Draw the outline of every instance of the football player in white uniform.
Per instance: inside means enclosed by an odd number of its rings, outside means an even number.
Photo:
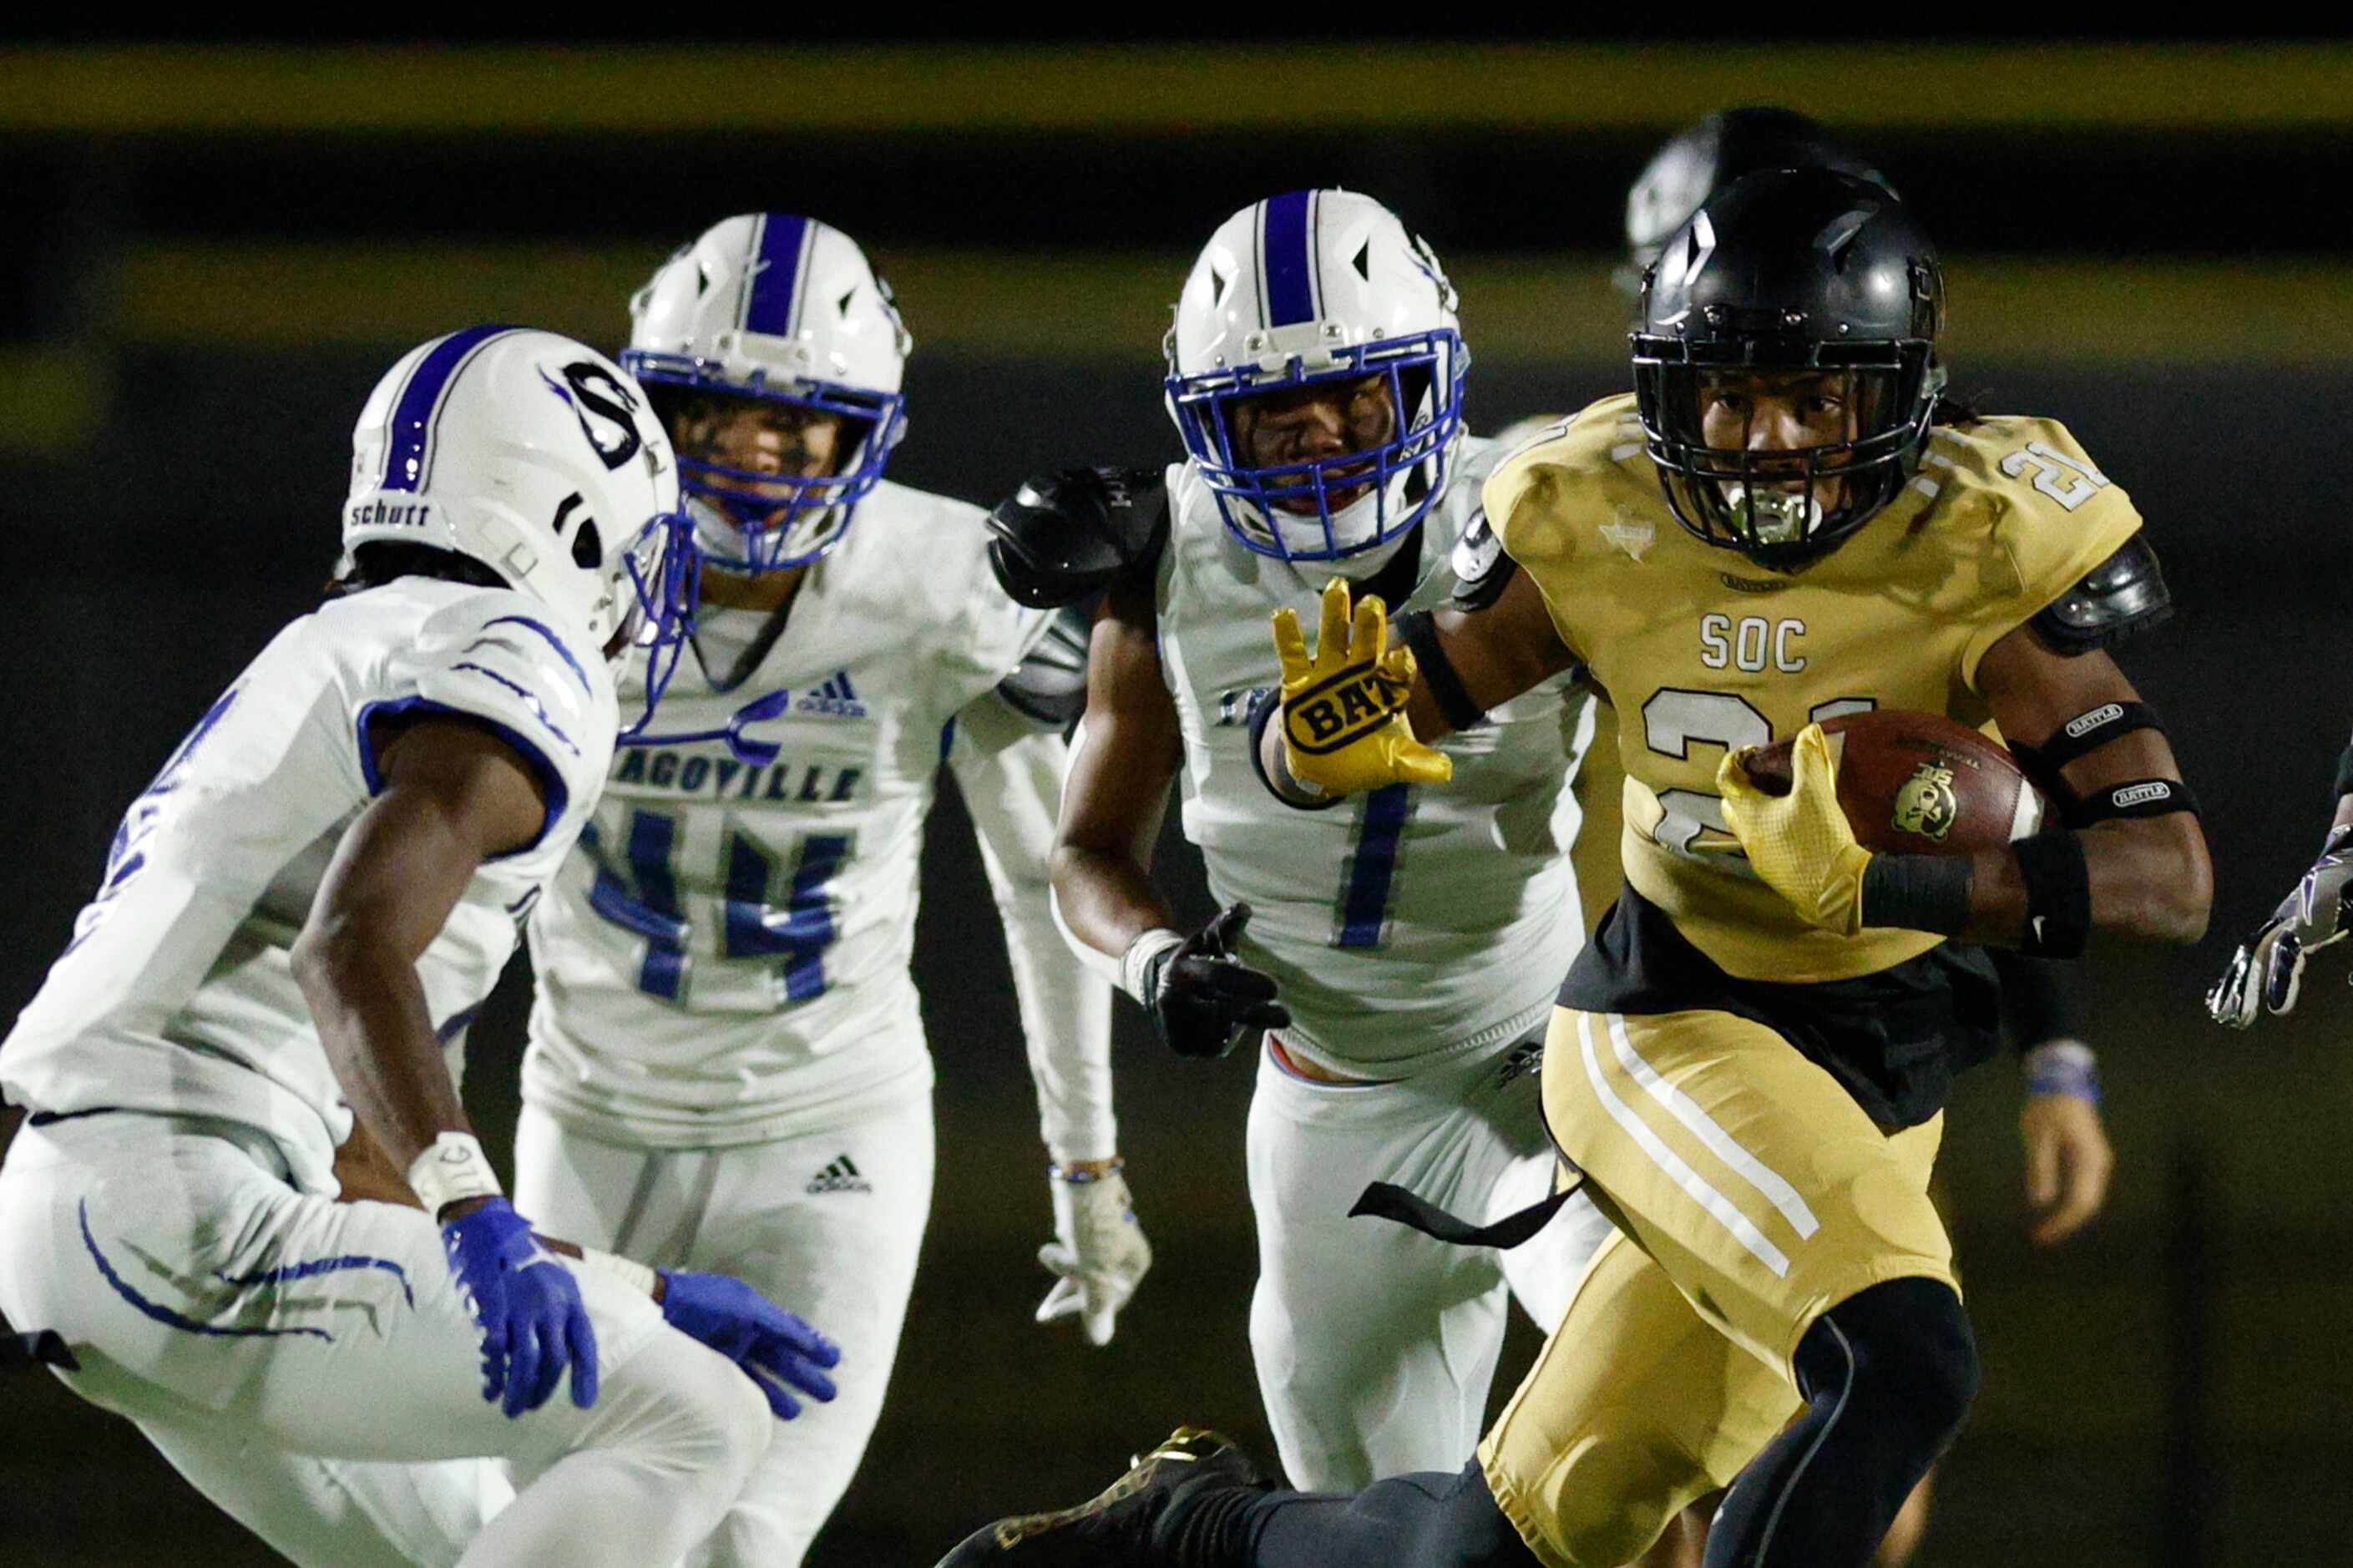
[[[1257,1375],[1287,1474],[1306,1488],[1347,1489],[1406,1469],[1459,1467],[1478,1439],[1511,1293],[1548,1330],[1604,1224],[1580,1198],[1541,1239],[1510,1251],[1451,1247],[1404,1226],[1348,1217],[1370,1182],[1388,1182],[1435,1205],[1498,1217],[1549,1193],[1556,1163],[1539,1115],[1534,1067],[1554,987],[1578,948],[1582,923],[1566,850],[1577,826],[1568,764],[1591,721],[1564,677],[1448,743],[1457,784],[1445,791],[1394,786],[1323,814],[1277,805],[1252,774],[1251,721],[1280,679],[1261,631],[1271,610],[1313,606],[1335,573],[1397,609],[1409,642],[1436,608],[1492,595],[1509,569],[1479,512],[1480,483],[1498,451],[1463,434],[1465,367],[1452,289],[1430,249],[1374,199],[1330,189],[1296,191],[1249,205],[1219,226],[1186,283],[1168,342],[1167,403],[1189,457],[1161,474],[1071,470],[1035,480],[994,513],[996,564],[1016,595],[1055,603],[1108,584],[1092,643],[1087,712],[1063,804],[1054,889],[1075,950],[1147,1008],[1166,1041],[1185,1055],[1221,1056],[1243,1035],[1267,1030],[1248,1128],[1248,1168],[1261,1265],[1250,1321]],[[1150,850],[1171,780],[1181,778],[1183,829],[1201,849],[1221,913],[1200,931],[1183,933],[1149,879]]]
[[[195,1486],[295,1562],[349,1568],[410,1562],[411,1547],[343,1469],[479,1472],[489,1456],[510,1460],[521,1495],[453,1558],[466,1565],[637,1564],[670,1558],[712,1529],[759,1460],[792,1394],[760,1372],[823,1399],[832,1347],[735,1280],[556,1257],[503,1196],[466,1123],[454,1079],[459,1044],[532,907],[593,811],[618,724],[610,659],[641,625],[658,657],[690,611],[692,562],[669,441],[624,372],[568,338],[483,326],[438,338],[407,353],[375,388],[357,424],[342,570],[326,605],[286,627],[207,710],[122,819],[100,891],[0,1053],[0,1088],[32,1112],[0,1169],[0,1309],[20,1328],[51,1330],[60,1374],[85,1399],[132,1419]],[[337,1199],[337,1148],[361,1137],[389,1155],[425,1209]]]
[[[693,1563],[797,1564],[850,1481],[880,1412],[911,1289],[934,1182],[933,1069],[911,971],[921,840],[943,763],[954,773],[976,826],[1009,953],[1043,1123],[1056,1236],[1041,1256],[1060,1275],[1039,1317],[1075,1316],[1100,1344],[1150,1261],[1116,1159],[1108,1061],[1109,987],[1071,965],[1053,930],[1046,871],[1065,752],[1059,731],[1083,700],[1083,643],[1000,591],[982,558],[988,538],[977,509],[881,478],[904,424],[901,375],[910,342],[889,292],[850,237],[814,219],[771,212],[725,218],[670,258],[634,300],[629,365],[671,430],[706,563],[698,623],[653,737],[618,753],[601,806],[534,916],[529,935],[539,984],[517,1143],[518,1198],[554,1230],[646,1262],[722,1269],[781,1292],[841,1341],[840,1398],[777,1435],[758,1478]]]

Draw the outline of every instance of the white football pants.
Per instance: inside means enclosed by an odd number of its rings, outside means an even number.
[[[1557,1160],[1543,1123],[1535,1056],[1525,1042],[1389,1084],[1337,1085],[1301,1079],[1263,1050],[1247,1127],[1248,1181],[1258,1228],[1260,1276],[1251,1304],[1250,1335],[1259,1385],[1290,1484],[1310,1491],[1355,1492],[1378,1479],[1413,1471],[1454,1472],[1473,1456],[1513,1297],[1547,1333],[1561,1320],[1577,1279],[1611,1226],[1582,1195],[1573,1199],[1534,1237],[1509,1252],[1448,1245],[1386,1218],[1346,1216],[1368,1183],[1390,1182],[1473,1224],[1485,1224],[1539,1201],[1553,1190]]]
[[[544,1231],[659,1267],[726,1273],[745,1280],[829,1336],[842,1350],[833,1403],[805,1402],[800,1417],[776,1426],[765,1458],[709,1542],[685,1559],[691,1568],[796,1568],[851,1481],[878,1419],[906,1312],[932,1197],[935,1149],[929,1092],[865,1118],[779,1142],[701,1151],[629,1149],[597,1141],[527,1105],[517,1125],[515,1205]]]
[[[765,1452],[773,1423],[760,1393],[733,1363],[665,1325],[650,1300],[596,1271],[576,1275],[597,1339],[601,1394],[589,1411],[572,1405],[567,1380],[541,1408],[512,1422],[482,1396],[479,1331],[459,1299],[435,1223],[414,1208],[334,1203],[297,1193],[269,1142],[230,1123],[107,1112],[19,1131],[0,1171],[0,1309],[19,1328],[58,1331],[82,1366],[63,1381],[90,1401],[133,1421],[192,1484],[289,1559],[320,1568],[384,1568],[421,1561],[472,1568],[638,1567],[675,1558],[716,1526]],[[502,1493],[490,1459],[505,1459],[520,1490],[489,1524],[480,1517]]]

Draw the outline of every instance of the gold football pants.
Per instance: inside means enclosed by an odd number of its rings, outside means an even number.
[[[1551,1133],[1624,1235],[1599,1253],[1542,1355],[1479,1450],[1496,1500],[1538,1556],[1554,1568],[1614,1568],[1639,1556],[1684,1505],[1729,1481],[1798,1412],[1791,1357],[1820,1314],[1873,1283],[1917,1275],[1957,1286],[1948,1238],[1926,1191],[1941,1134],[1941,1117],[1894,1134],[1883,1133],[1826,1072],[1766,1026],[1719,1011],[1632,1016],[1557,1009],[1548,1035],[1542,1086]]]

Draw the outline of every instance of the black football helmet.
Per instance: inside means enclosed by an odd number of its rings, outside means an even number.
[[[1776,170],[1748,175],[1713,195],[1668,242],[1645,275],[1641,323],[1630,341],[1641,420],[1671,509],[1690,532],[1775,571],[1796,571],[1832,550],[1894,500],[1920,460],[1945,375],[1936,352],[1945,289],[1933,246],[1887,188],[1857,176],[1819,170]],[[1703,430],[1703,395],[1725,379],[1778,373],[1824,377],[1849,417],[1846,440],[1789,450],[1710,445]]]
[[[1777,168],[1816,168],[1851,174],[1886,186],[1889,182],[1865,157],[1834,140],[1817,121],[1793,110],[1772,106],[1747,106],[1715,112],[1674,135],[1660,147],[1629,190],[1624,218],[1628,264],[1615,274],[1619,285],[1628,295],[1639,295],[1641,274],[1656,259],[1666,238],[1683,226],[1713,194],[1746,174]]]

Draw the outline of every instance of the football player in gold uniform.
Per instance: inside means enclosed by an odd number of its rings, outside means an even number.
[[[1381,605],[1331,591],[1315,648],[1278,616],[1282,697],[1261,712],[1269,784],[1297,802],[1426,776],[1444,761],[1425,743],[1558,671],[1582,664],[1620,716],[1627,890],[1565,984],[1543,1066],[1546,1120],[1563,1155],[1619,1222],[1540,1360],[1461,1475],[1395,1477],[1348,1499],[1271,1490],[1221,1439],[1182,1432],[1090,1505],[993,1526],[959,1547],[949,1564],[1128,1563],[1178,1568],[1612,1567],[1639,1555],[1687,1502],[1736,1479],[1707,1547],[1710,1568],[1859,1568],[1968,1411],[1978,1370],[1944,1229],[1926,1194],[1950,1076],[1993,1050],[1994,987],[1983,960],[1947,938],[2072,957],[2094,931],[2184,943],[2203,932],[2212,879],[2203,838],[2166,738],[2104,647],[2166,605],[2135,508],[2056,422],[2009,417],[1939,423],[1941,276],[1931,247],[1883,186],[1821,171],[1759,173],[1719,193],[1667,244],[1647,283],[1632,397],[1603,400],[1489,479],[1486,510],[1521,573],[1486,612],[1402,619],[1391,647]],[[2068,825],[1968,857],[1871,854],[1840,810],[1822,720],[1873,707],[1927,711],[2031,738]],[[1738,759],[1780,736],[1793,739],[1793,788],[1776,798],[1755,788]]]
[[[2068,966],[1997,949],[1991,955],[2001,991],[2003,1021],[2018,1050],[2025,1097],[2020,1114],[2030,1236],[2040,1246],[2056,1246],[2077,1234],[2104,1210],[2116,1161],[2104,1122],[2096,1056],[2085,1040]],[[1715,192],[1748,174],[1775,169],[1824,169],[1852,174],[1894,188],[1868,159],[1838,141],[1811,118],[1777,106],[1748,106],[1712,113],[1663,142],[1629,190],[1623,224],[1628,261],[1615,279],[1639,306],[1641,279],[1667,241]],[[1589,805],[1576,849],[1580,893],[1596,915],[1615,898],[1620,879],[1618,834],[1600,844],[1598,815]],[[1905,1568],[1926,1533],[1934,1474],[1917,1485],[1873,1559],[1873,1568]],[[1694,1504],[1646,1562],[1699,1568],[1717,1497]],[[1620,788],[1614,736],[1598,736],[1577,778],[1580,803],[1590,790]],[[1560,420],[1543,417],[1498,434],[1505,445],[1521,446]],[[1613,797],[1609,826],[1619,826]],[[1607,868],[1587,866],[1607,855]]]

